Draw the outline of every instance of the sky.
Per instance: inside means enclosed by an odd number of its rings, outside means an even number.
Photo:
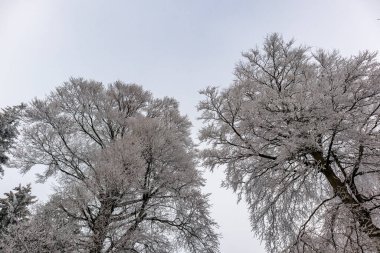
[[[380,1],[376,0],[264,0],[195,0],[191,1],[173,0],[130,1],[126,0],[0,0],[0,107],[10,106],[29,101],[35,97],[41,98],[71,77],[81,77],[101,81],[105,84],[118,80],[141,85],[158,97],[168,96],[176,98],[180,103],[181,112],[188,115],[193,123],[193,135],[196,141],[197,131],[203,123],[196,119],[200,116],[195,107],[202,98],[198,92],[210,85],[226,87],[233,81],[234,66],[241,58],[241,53],[262,44],[267,34],[278,32],[286,39],[294,38],[298,44],[308,45],[314,50],[321,48],[329,50],[337,49],[347,57],[363,50],[378,51],[380,44],[380,7]],[[212,216],[219,223],[221,236],[221,253],[266,252],[250,228],[247,209],[244,203],[237,204],[237,198],[232,191],[219,187],[224,176],[222,168],[212,173],[205,171],[207,183],[203,191],[211,193]],[[39,168],[25,175],[19,175],[15,169],[6,169],[4,178],[0,182],[0,193],[8,191],[19,183],[34,182],[34,174]],[[52,185],[33,184],[33,192],[42,200],[46,200]]]

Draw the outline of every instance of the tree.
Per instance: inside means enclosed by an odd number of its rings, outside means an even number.
[[[263,49],[253,49],[243,54],[244,60],[237,65],[235,71],[236,80],[230,87],[221,91],[214,87],[209,87],[201,92],[206,98],[197,105],[206,124],[200,132],[200,139],[210,145],[201,152],[206,166],[213,167],[225,165],[226,179],[224,184],[245,198],[249,206],[251,225],[256,234],[265,242],[267,250],[273,252],[380,252],[380,169],[379,99],[380,95],[380,66],[375,53],[363,52],[351,57],[342,57],[336,50],[330,53],[320,50],[313,52],[307,47],[294,45],[294,41],[285,42],[277,33],[266,37]]]
[[[45,165],[47,169],[39,178],[43,180],[54,174],[60,175],[61,189],[57,194],[56,204],[68,217],[73,219],[81,226],[77,249],[87,252],[175,252],[179,247],[192,252],[218,252],[218,235],[213,231],[216,225],[209,215],[207,196],[200,192],[204,181],[196,166],[195,154],[189,131],[190,123],[186,117],[180,115],[177,102],[172,98],[155,99],[138,85],[115,82],[106,88],[99,82],[76,79],[72,79],[51,93],[46,99],[35,99],[23,114],[21,134],[13,153],[14,158],[13,165],[26,171],[38,164]]]
[[[5,164],[8,160],[7,152],[11,147],[18,133],[17,128],[18,121],[17,120],[21,110],[24,108],[24,105],[18,105],[20,106],[8,107],[4,109],[0,113],[0,172],[3,176],[4,171],[1,165]]]
[[[15,227],[23,226],[24,224],[28,222],[31,215],[30,210],[30,206],[35,203],[35,196],[32,196],[30,184],[25,187],[20,185],[14,188],[14,191],[10,191],[9,193],[5,193],[5,198],[0,198],[0,250],[3,252],[14,252],[17,247],[24,244],[24,242],[19,241],[18,245],[8,242],[13,241],[20,235],[13,233]],[[10,237],[13,240],[9,240]]]
[[[47,253],[52,252],[72,252],[76,251],[79,238],[78,235],[80,231],[81,227],[75,219],[67,217],[66,213],[57,207],[56,202],[60,197],[54,195],[46,204],[36,206],[36,209],[30,219],[8,226],[7,233],[3,234],[0,239],[0,247],[3,252]]]
[[[35,197],[31,194],[31,185],[23,186],[20,185],[14,188],[14,190],[4,194],[5,198],[0,198],[0,237],[1,241],[10,234],[11,227],[14,226],[19,225],[27,221],[31,215],[30,210],[30,206],[36,202]],[[1,165],[7,164],[9,158],[7,153],[12,146],[18,133],[17,128],[19,115],[24,107],[24,105],[18,105],[20,106],[8,107],[0,112],[0,174],[3,175],[4,171]],[[4,252],[4,244],[0,243],[0,249]]]
[[[31,214],[30,215],[29,206],[35,202],[35,196],[32,196],[31,191],[31,186],[29,185],[23,188],[20,184],[19,186],[14,188],[14,192],[10,191],[9,193],[5,193],[5,198],[0,198],[0,233],[5,232],[8,226],[12,224],[16,224],[27,220]]]

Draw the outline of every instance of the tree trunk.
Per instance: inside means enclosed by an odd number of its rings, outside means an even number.
[[[91,246],[89,253],[101,253],[103,248],[106,237],[111,216],[114,209],[114,203],[115,201],[111,199],[106,199],[102,201],[101,200],[101,205],[99,213],[93,223],[92,232],[93,232]]]
[[[376,246],[378,252],[380,253],[380,229],[373,222],[370,212],[365,208],[352,196],[345,184],[339,178],[334,172],[330,165],[326,163],[321,152],[314,152],[312,155],[317,162],[322,166],[321,172],[326,178],[329,183],[333,189],[335,193],[352,213],[359,224],[362,231],[373,241]]]

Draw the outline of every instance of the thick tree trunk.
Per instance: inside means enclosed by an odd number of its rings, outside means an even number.
[[[92,253],[101,253],[104,246],[104,242],[105,242],[109,224],[110,224],[111,218],[112,213],[114,209],[114,200],[110,199],[106,199],[103,201],[101,201],[101,205],[99,213],[93,223],[92,232],[93,230],[92,241],[92,245],[89,252]]]
[[[371,238],[373,242],[376,246],[379,253],[380,251],[380,228],[374,224],[369,210],[368,210],[358,201],[352,195],[349,191],[345,183],[341,181],[337,175],[334,172],[330,165],[326,163],[321,152],[314,152],[312,155],[317,162],[322,166],[321,173],[324,175],[336,194],[350,211],[351,211],[354,216],[356,221],[359,223],[361,230]]]

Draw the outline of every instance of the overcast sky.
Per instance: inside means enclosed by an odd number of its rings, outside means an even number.
[[[279,32],[287,39],[295,38],[297,42],[314,48],[337,49],[344,55],[350,55],[366,49],[377,51],[380,44],[380,0],[374,0],[280,0],[276,1],[198,0],[105,1],[89,0],[0,0],[0,107],[26,102],[35,97],[42,97],[71,77],[82,77],[107,83],[118,80],[140,84],[158,97],[171,96],[180,101],[182,113],[187,114],[194,124],[194,136],[201,123],[195,120],[199,116],[195,107],[200,98],[198,91],[209,85],[228,86],[233,79],[233,67],[241,58],[241,52],[262,44],[263,40],[268,33]],[[220,226],[222,253],[265,252],[250,230],[245,204],[236,204],[236,196],[229,190],[219,188],[223,175],[222,171],[205,174],[208,181],[204,190],[211,193],[212,214]],[[4,178],[0,183],[0,193],[7,191],[20,182],[29,182],[34,180],[31,174],[20,176],[15,171],[7,170]],[[36,185],[33,192],[43,200],[47,198],[50,186]]]

